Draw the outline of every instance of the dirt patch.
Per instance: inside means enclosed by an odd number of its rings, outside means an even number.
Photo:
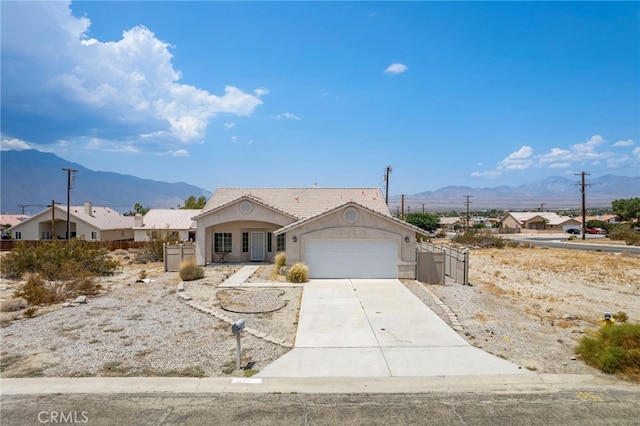
[[[255,289],[248,290],[242,289],[226,289],[224,290],[219,290],[216,295],[220,302],[222,309],[231,312],[239,313],[256,314],[272,312],[279,310],[286,306],[287,302],[280,297],[286,293],[282,290],[276,289],[269,289],[265,290]]]
[[[444,286],[432,285],[426,286],[455,312],[464,328],[462,334],[470,343],[487,351],[538,372],[549,373],[599,373],[581,362],[574,352],[577,341],[600,326],[604,312],[626,312],[630,322],[640,322],[640,256],[557,249],[532,248],[474,250],[470,252],[470,286],[454,284]]]

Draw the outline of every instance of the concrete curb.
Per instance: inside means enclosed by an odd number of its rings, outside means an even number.
[[[456,314],[444,303],[428,288],[426,286],[422,286],[426,291],[433,299],[436,304],[443,310],[449,319],[451,324],[452,328],[457,331],[463,331],[463,327],[459,321]]]
[[[184,290],[184,282],[180,282],[177,287],[177,293],[178,299],[184,302],[189,306],[199,311],[212,316],[231,325],[235,322],[234,318],[230,317],[231,313],[222,310],[206,308],[193,301],[191,296]],[[279,338],[274,337],[249,327],[245,327],[243,331],[253,336],[286,348],[293,348],[293,342],[288,342]]]

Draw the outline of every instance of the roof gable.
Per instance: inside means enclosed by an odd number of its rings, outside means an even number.
[[[406,228],[422,235],[427,235],[425,230],[422,229],[390,215],[385,215],[367,207],[352,201],[350,201],[320,213],[314,216],[303,219],[279,229],[274,232],[274,236],[288,232],[306,224],[310,223],[321,218],[332,214],[337,211],[347,207],[352,206],[368,212],[383,219]]]
[[[323,212],[352,201],[386,216],[391,215],[379,188],[322,188],[312,187],[310,188],[218,188],[204,208],[202,215],[235,201],[244,196],[248,197],[265,205],[300,220],[311,217]]]

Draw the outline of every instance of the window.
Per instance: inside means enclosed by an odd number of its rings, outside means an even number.
[[[276,250],[277,252],[281,252],[286,250],[286,245],[285,240],[286,234],[279,234],[278,236],[277,234],[276,246]]]
[[[44,240],[50,240],[51,238],[51,233],[48,231],[43,231],[41,234],[41,239]]]
[[[242,235],[242,251],[243,253],[247,253],[249,250],[249,233],[247,232],[243,232]]]
[[[269,232],[267,234],[267,252],[272,252],[272,234],[273,233]]]
[[[14,239],[19,240],[21,240],[22,239],[21,234],[21,233],[22,232],[18,231],[14,233]]]
[[[98,233],[96,231],[92,231],[91,234],[91,238],[92,240],[96,240],[98,237]]]
[[[232,251],[232,233],[214,233],[214,252],[219,253],[227,253]]]

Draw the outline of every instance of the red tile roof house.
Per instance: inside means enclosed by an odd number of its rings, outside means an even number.
[[[424,235],[424,231],[392,216],[379,188],[312,188],[218,188],[199,215],[193,218],[196,222],[196,258],[199,266],[214,262],[252,262],[273,261],[275,254],[281,251],[286,253],[287,265],[302,261],[309,266],[309,278],[416,278],[416,233]]]

